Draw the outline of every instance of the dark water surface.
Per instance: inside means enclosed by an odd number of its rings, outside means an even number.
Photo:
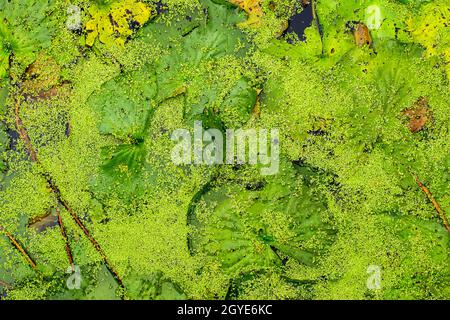
[[[302,11],[293,15],[289,21],[288,27],[284,34],[290,34],[295,33],[298,37],[300,41],[305,41],[305,34],[304,36],[305,29],[311,25],[313,21],[313,11],[312,9],[313,7],[311,3],[305,6],[304,5]],[[291,43],[293,41],[287,40]]]

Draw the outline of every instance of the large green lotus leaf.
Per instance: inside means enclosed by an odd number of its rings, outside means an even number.
[[[198,64],[201,60],[219,57],[228,54],[237,54],[238,45],[243,45],[245,41],[244,34],[235,25],[244,19],[244,14],[237,14],[236,11],[226,6],[215,4],[209,1],[205,1],[204,4],[207,10],[207,20],[205,25],[195,29],[187,36],[185,37],[186,41],[185,46],[186,56],[191,58],[194,65]]]
[[[104,265],[97,267],[90,265],[86,265],[82,266],[77,266],[80,278],[80,286],[77,290],[76,288],[69,289],[67,283],[71,281],[70,277],[75,275],[72,273],[56,273],[53,277],[54,280],[59,286],[53,289],[49,294],[48,298],[52,300],[119,300],[120,298],[118,294],[118,285],[116,281]]]
[[[240,127],[248,121],[253,108],[256,102],[257,96],[256,90],[252,88],[248,80],[244,78],[240,78],[236,83],[221,105],[220,114],[219,113],[220,118],[223,122],[225,127],[229,128],[236,127]]]
[[[431,295],[445,299],[450,292],[450,269],[440,267],[439,272],[435,273],[435,267],[448,265],[449,257],[450,238],[444,227],[437,221],[427,221],[416,217],[395,215],[384,216],[385,221],[385,225],[395,225],[395,232],[398,238],[409,247],[404,251],[407,253],[402,261],[402,265],[405,266],[403,275],[398,279],[399,285],[388,289],[384,293],[384,299],[401,299],[405,297],[409,297],[413,299],[417,299],[417,297],[408,295],[416,293],[413,288],[421,287],[422,292],[426,292],[427,296]],[[416,252],[415,241],[428,243],[431,249],[425,253],[424,259],[428,260],[430,270],[419,269],[415,266],[416,256]]]
[[[91,108],[96,111],[99,116],[99,129],[102,134],[111,134],[119,138],[124,138],[131,137],[138,138],[142,137],[145,132],[146,126],[152,111],[152,104],[151,99],[156,95],[155,72],[148,67],[144,67],[142,70],[131,72],[117,77],[107,82],[97,91],[92,94],[88,101]]]
[[[186,296],[177,284],[173,283],[170,279],[165,278],[161,272],[157,272],[150,275],[142,275],[133,274],[125,279],[125,283],[128,289],[128,297],[134,300],[182,300],[186,299]]]
[[[220,90],[220,83],[213,81],[211,86],[202,91],[201,96],[197,98],[198,102],[190,105],[186,111],[187,122],[192,124],[194,120],[200,120],[205,129],[212,128],[221,129],[242,127],[249,119],[257,98],[257,93],[246,78],[243,77],[236,81],[223,99],[217,97]],[[206,82],[204,81],[199,81],[198,84]],[[213,107],[218,104],[217,108]]]
[[[421,57],[423,50],[417,46],[413,45],[404,44],[394,41],[387,41],[380,45],[382,49],[377,55],[368,65],[368,75],[375,84],[379,94],[380,101],[384,108],[384,111],[403,109],[410,98],[410,94],[415,91],[423,89],[420,85],[421,77],[417,72],[417,65],[425,68],[431,65],[423,61]],[[421,94],[426,97],[426,91]]]
[[[4,78],[8,75],[9,63],[9,58],[12,53],[16,61],[24,68],[28,65],[33,62],[36,52],[43,48],[47,48],[50,44],[52,31],[54,30],[53,23],[48,14],[56,2],[52,0],[10,0],[10,1],[0,1],[0,78]]]
[[[145,140],[153,111],[152,101],[156,93],[155,73],[148,65],[140,70],[121,75],[107,82],[97,91],[92,94],[88,101],[89,106],[99,115],[99,129],[102,134],[110,134],[122,140],[122,143],[113,144],[102,148],[102,163],[100,167],[99,175],[92,178],[92,189],[102,195],[115,194],[120,197],[125,198],[135,197],[142,193],[145,189],[143,181],[152,176],[146,169],[145,161],[147,154],[145,146]]]
[[[137,33],[137,37],[142,41],[149,43],[155,44],[162,49],[168,51],[172,48],[172,46],[180,41],[194,29],[206,23],[206,17],[204,12],[198,8],[197,8],[181,13],[172,12],[169,22],[165,14],[160,14],[150,23],[142,27]]]
[[[161,101],[184,92],[190,84],[191,79],[185,76],[186,72],[191,69],[195,70],[202,62],[227,55],[236,54],[237,47],[244,43],[244,34],[234,25],[238,22],[242,21],[242,16],[236,14],[231,8],[206,1],[202,4],[204,4],[207,14],[204,19],[197,27],[189,24],[187,28],[192,28],[190,32],[178,38],[177,45],[172,46],[168,54],[162,57],[156,66],[158,89],[157,100]],[[174,29],[178,30],[179,26],[175,24]],[[177,32],[169,32],[171,34]]]
[[[225,96],[223,101],[219,101],[219,92],[223,89],[215,71],[210,69],[206,70],[203,65],[209,61],[226,56],[241,56],[245,49],[247,41],[243,33],[236,27],[236,23],[240,22],[245,19],[243,14],[237,14],[231,6],[214,3],[210,1],[202,1],[203,10],[195,11],[187,17],[175,17],[173,24],[167,25],[162,20],[148,26],[138,35],[145,41],[155,41],[165,54],[155,64],[157,83],[157,102],[182,94],[187,95],[186,118],[188,123],[201,119],[206,127],[220,128],[231,126],[240,126],[249,118],[250,112],[256,100],[256,92],[244,78],[239,80]],[[167,38],[171,39],[172,45],[166,46]],[[215,107],[219,105],[221,109]]]
[[[407,22],[410,16],[411,7],[396,1],[386,0],[378,0],[374,1],[364,0],[360,1],[346,0],[342,1],[330,0],[318,0],[316,6],[322,34],[323,48],[323,56],[328,58],[322,62],[326,65],[332,65],[338,61],[350,50],[356,47],[353,31],[357,23],[363,23],[368,27],[370,35],[373,41],[371,46],[376,50],[379,42],[389,39],[397,39],[408,42],[410,38],[407,32]]]
[[[92,190],[96,192],[96,196],[100,198],[114,196],[126,200],[138,199],[146,190],[146,188],[154,182],[155,176],[153,172],[146,162],[147,150],[143,140],[137,140],[132,143],[126,144],[111,145],[102,149],[102,157],[103,161],[98,175],[93,177],[91,183]]]
[[[290,166],[280,177],[269,179],[262,190],[249,190],[234,183],[212,186],[199,198],[190,218],[191,225],[195,228],[189,241],[192,253],[204,255],[212,257],[222,264],[225,271],[233,275],[242,273],[281,267],[287,260],[292,259],[302,264],[314,267],[318,262],[320,257],[327,249],[332,242],[334,233],[332,225],[325,221],[327,211],[325,202],[309,183],[314,173],[309,170],[302,172]],[[283,235],[277,232],[280,228],[284,231]]]
[[[370,149],[376,144],[381,143],[387,139],[392,143],[392,136],[396,141],[411,143],[408,139],[412,135],[406,130],[398,131],[399,118],[402,110],[412,105],[417,99],[431,95],[434,89],[426,85],[429,77],[434,77],[430,73],[426,75],[418,70],[433,70],[430,62],[422,59],[423,49],[413,44],[406,44],[393,40],[387,40],[379,43],[379,49],[377,55],[367,50],[353,49],[343,56],[336,66],[335,71],[339,76],[337,81],[343,92],[353,100],[353,107],[343,110],[339,117],[344,122],[340,124],[346,127],[345,135],[352,144],[361,149]],[[398,150],[402,150],[401,146],[397,146]]]
[[[397,109],[401,106],[404,109],[405,103],[409,98],[412,91],[421,89],[420,83],[422,78],[416,71],[420,67],[425,67],[431,65],[422,59],[423,49],[416,45],[403,43],[393,40],[387,40],[379,43],[377,53],[367,50],[362,50],[355,48],[348,51],[339,61],[336,68],[343,78],[336,79],[340,86],[356,98],[363,97],[356,88],[367,85],[368,93],[372,87],[377,91],[377,99],[369,102],[382,105],[384,112]]]

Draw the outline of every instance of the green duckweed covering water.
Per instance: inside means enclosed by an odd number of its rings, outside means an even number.
[[[158,2],[143,0],[13,0],[0,2],[0,292],[3,299],[450,299],[449,233],[444,222],[450,211],[450,5],[448,1],[352,0],[312,0],[314,20],[304,32],[305,42],[294,33],[283,33],[291,16],[305,9],[295,0],[170,0]],[[195,120],[224,132],[229,128],[279,129],[280,166],[277,175],[262,175],[258,165],[177,165],[171,160],[173,130],[184,128],[192,130]],[[71,267],[57,216],[59,211],[76,272]],[[439,214],[423,190],[428,190],[441,209]],[[380,281],[371,285],[375,269]],[[88,229],[89,238],[80,227],[80,223]],[[103,254],[91,243],[94,238]],[[421,189],[413,175],[423,183]]]

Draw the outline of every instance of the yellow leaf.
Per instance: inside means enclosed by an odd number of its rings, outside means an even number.
[[[92,46],[94,43],[94,42],[98,35],[96,20],[91,20],[86,23],[86,30],[87,34],[86,39],[86,43],[88,46]]]
[[[450,79],[450,29],[448,26],[450,19],[450,6],[447,1],[437,1],[426,4],[422,6],[420,15],[410,19],[407,24],[412,36],[414,40],[422,45],[426,50],[426,54],[429,56],[442,56],[446,63],[446,68],[447,78]]]
[[[102,43],[109,47],[113,45],[123,47],[128,38],[132,35],[134,31],[140,27],[149,20],[153,13],[150,8],[145,4],[136,0],[120,0],[122,1],[112,3],[109,7],[103,8],[99,8],[93,5],[89,9],[89,13],[91,14],[91,18],[86,24],[86,43],[88,46],[92,46],[97,38]]]
[[[263,12],[261,5],[262,0],[227,0],[231,3],[237,6],[245,11],[248,15],[248,20],[238,25],[243,26],[257,26],[261,24],[261,20],[264,13]]]

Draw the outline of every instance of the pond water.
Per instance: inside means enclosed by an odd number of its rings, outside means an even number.
[[[294,14],[289,21],[288,27],[285,32],[285,34],[291,34],[293,33],[297,35],[300,41],[305,41],[306,39],[304,33],[307,27],[311,26],[313,19],[313,7],[311,3],[303,6],[302,11]],[[288,43],[292,43],[292,39],[288,39]]]

